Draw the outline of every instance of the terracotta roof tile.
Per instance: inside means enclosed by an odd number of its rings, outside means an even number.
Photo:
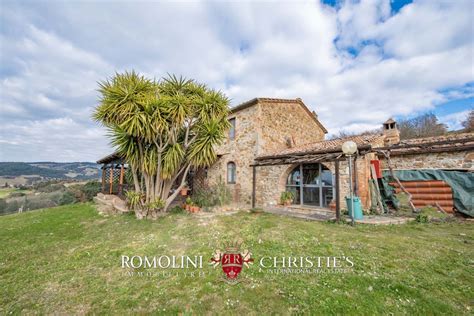
[[[376,141],[381,140],[384,136],[380,134],[374,135],[364,135],[352,136],[348,137],[322,141],[309,143],[282,150],[268,154],[262,155],[266,157],[269,156],[276,156],[292,154],[300,154],[312,152],[325,151],[332,151],[340,149],[343,143],[347,141],[353,141],[359,146],[366,145],[370,145]]]

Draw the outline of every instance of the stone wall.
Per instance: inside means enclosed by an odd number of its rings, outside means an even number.
[[[260,118],[261,124],[259,125],[260,141],[258,154],[262,155],[276,152],[283,149],[288,149],[288,139],[296,146],[308,143],[320,141],[324,140],[324,132],[314,120],[299,103],[291,102],[286,103],[280,102],[265,102],[260,105]]]
[[[409,169],[462,169],[474,171],[474,167],[473,163],[474,159],[474,152],[462,151],[460,152],[427,153],[412,155],[400,155],[391,157],[391,162],[394,169],[408,170]],[[386,162],[381,156],[382,164],[382,168],[389,169]]]
[[[241,204],[250,204],[252,192],[252,169],[251,165],[257,152],[258,142],[258,133],[256,132],[259,122],[257,119],[259,109],[257,105],[242,110],[229,116],[236,119],[235,137],[232,141],[227,137],[223,144],[217,148],[217,152],[220,157],[208,170],[207,175],[207,185],[215,185],[221,179],[225,182],[232,192],[234,203]],[[227,184],[227,164],[233,161],[236,165],[236,184]]]
[[[233,195],[235,204],[251,205],[253,171],[251,165],[255,157],[280,150],[288,147],[287,138],[290,137],[294,144],[299,145],[324,139],[324,132],[316,122],[299,103],[291,102],[271,102],[265,101],[233,113],[228,118],[236,118],[235,140],[226,139],[222,145],[217,148],[217,152],[220,157],[216,163],[207,170],[207,185],[213,185],[218,182],[219,178],[226,182],[227,176],[227,163],[233,161],[236,165],[236,184],[227,184]],[[284,175],[289,166],[273,166],[269,167],[257,167],[256,197],[257,205],[270,205],[278,202],[281,192],[285,190],[286,177],[289,171]]]

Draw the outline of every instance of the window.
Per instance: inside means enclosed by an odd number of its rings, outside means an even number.
[[[229,118],[229,122],[231,125],[229,132],[229,139],[231,140],[235,139],[235,134],[236,120],[235,118],[231,118],[230,120]]]
[[[333,176],[330,170],[322,164],[302,164],[295,167],[288,176],[287,181],[286,190],[294,193],[295,198],[293,202],[295,204],[299,204],[310,205],[318,207],[327,207],[333,198]]]
[[[236,183],[236,166],[234,162],[229,162],[227,165],[227,183],[232,184]]]

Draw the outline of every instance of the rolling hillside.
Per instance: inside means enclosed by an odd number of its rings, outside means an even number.
[[[68,163],[46,162],[35,162],[31,163],[19,162],[0,162],[0,185],[4,185],[6,183],[16,185],[20,184],[24,185],[39,181],[54,179],[66,179],[85,180],[98,179],[100,172],[98,164],[90,162],[74,162]]]

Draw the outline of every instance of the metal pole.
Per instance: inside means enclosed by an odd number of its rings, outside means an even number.
[[[252,186],[252,208],[255,208],[256,204],[256,167],[254,164],[253,169]]]
[[[352,155],[349,155],[349,172],[350,184],[349,182],[350,190],[351,208],[352,212],[351,213],[352,224],[354,227],[355,221],[354,215],[355,213],[353,201],[353,192],[352,167]]]
[[[339,223],[340,220],[340,200],[339,193],[340,189],[339,182],[339,160],[336,160],[335,163],[335,186],[336,204],[336,218]]]

